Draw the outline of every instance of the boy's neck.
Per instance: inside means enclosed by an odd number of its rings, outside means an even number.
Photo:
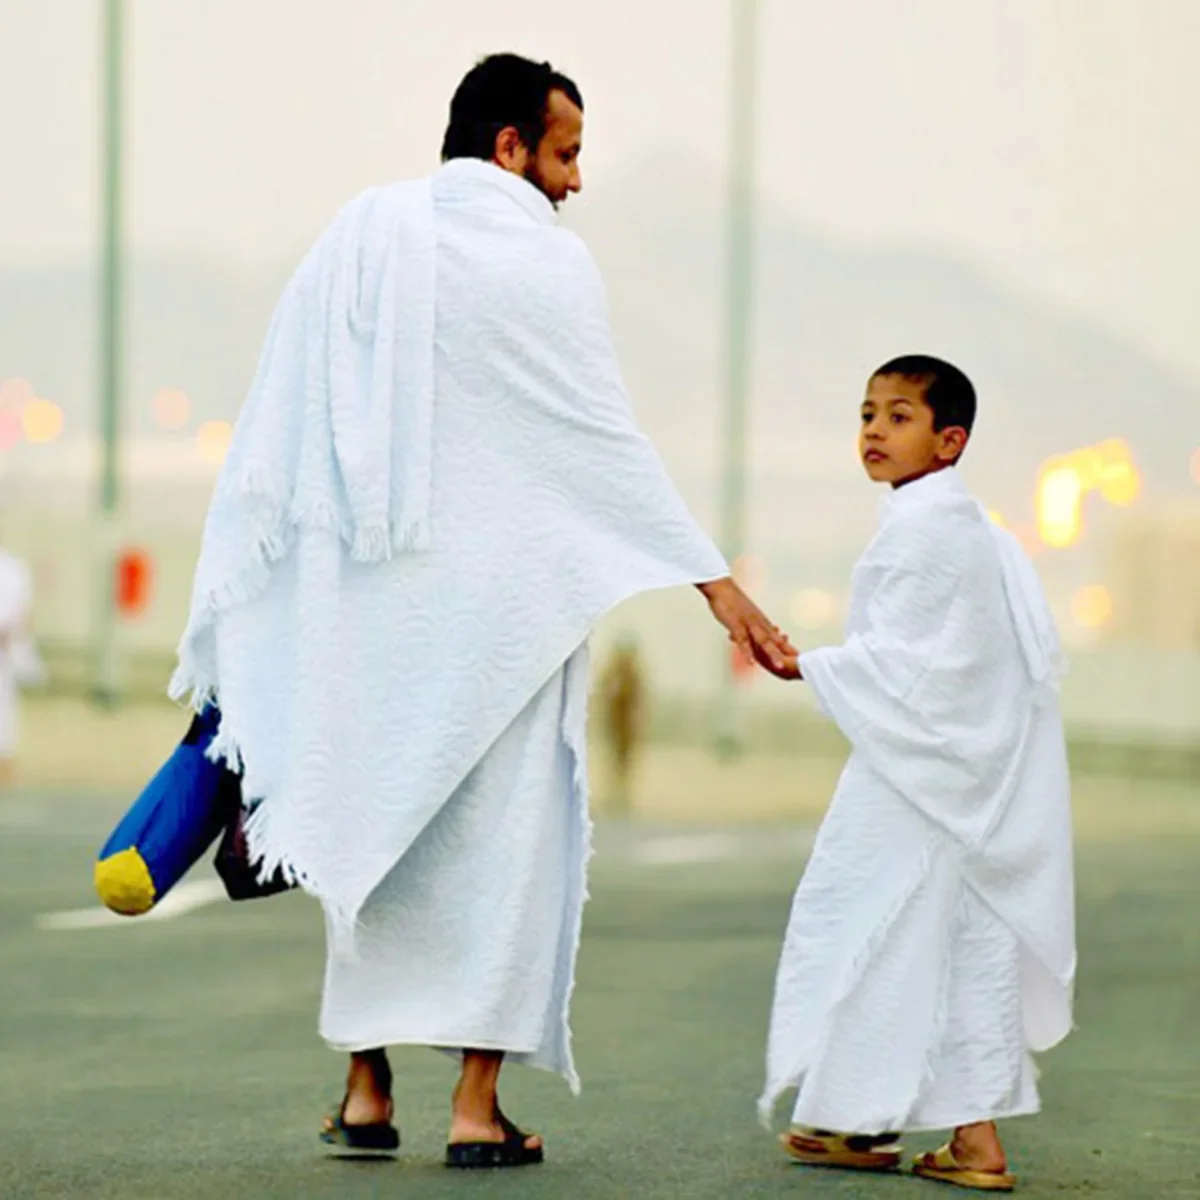
[[[916,474],[892,483],[893,490],[898,490],[908,485],[935,474],[955,468],[956,463],[946,463],[938,465],[934,465]]]

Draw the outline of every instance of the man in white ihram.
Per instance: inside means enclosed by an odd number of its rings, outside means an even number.
[[[428,179],[373,189],[348,205],[302,263],[279,304],[211,506],[173,693],[218,702],[223,720],[214,751],[242,768],[251,853],[268,873],[280,865],[325,906],[329,950],[320,1029],[329,1046],[352,1054],[345,1098],[321,1136],[341,1152],[396,1150],[387,1044],[422,1044],[461,1054],[463,1072],[454,1093],[447,1165],[495,1167],[542,1161],[542,1141],[514,1126],[500,1110],[496,1085],[504,1057],[562,1074],[577,1089],[568,1018],[589,850],[584,744],[588,632],[611,607],[644,590],[694,583],[731,637],[769,669],[782,670],[791,645],[734,583],[720,554],[690,516],[629,410],[609,333],[602,282],[582,242],[555,224],[555,207],[579,187],[583,100],[574,84],[545,65],[502,54],[479,63],[454,95],[440,170]]]

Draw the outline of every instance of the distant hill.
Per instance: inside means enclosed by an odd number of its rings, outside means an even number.
[[[979,435],[964,468],[984,500],[1019,522],[1029,520],[1036,467],[1047,455],[1115,435],[1129,439],[1153,494],[1187,488],[1187,454],[1200,440],[1200,389],[1167,371],[1113,334],[940,253],[842,244],[765,204],[759,210],[751,479],[753,545],[802,574],[841,577],[871,526],[878,494],[864,483],[853,454],[857,405],[868,370],[894,353],[923,350],[953,358],[974,377],[982,395]],[[638,413],[699,516],[716,530],[723,356],[721,293],[724,247],[722,181],[683,159],[642,161],[566,206],[565,221],[584,235],[604,270],[623,367]],[[259,269],[223,262],[136,259],[130,270],[129,429],[151,435],[149,399],[160,386],[181,387],[193,398],[195,420],[234,417],[250,380],[271,308],[293,263]],[[93,427],[94,273],[88,264],[65,263],[40,269],[0,270],[0,377],[24,375],[65,407],[69,432]]]
[[[855,528],[873,518],[874,494],[863,488],[852,450],[858,402],[869,370],[896,353],[925,351],[953,359],[975,379],[982,401],[977,441],[964,465],[974,487],[992,504],[1018,521],[1030,519],[1033,482],[1039,462],[1052,454],[1118,435],[1130,441],[1151,495],[1188,489],[1187,454],[1200,440],[1200,388],[1166,370],[1112,332],[1010,287],[941,253],[845,245],[802,225],[767,203],[758,211],[754,350],[755,521],[760,540],[771,540],[779,520],[829,531],[831,520],[843,507]],[[686,436],[703,455],[703,465],[675,457],[685,474],[707,471],[717,450],[712,431],[722,385],[723,183],[685,160],[640,163],[567,211],[567,222],[585,237],[604,269],[624,368],[644,422],[668,450]],[[886,185],[866,181],[886,204]]]

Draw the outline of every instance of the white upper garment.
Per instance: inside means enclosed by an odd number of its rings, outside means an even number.
[[[1055,1044],[1070,1031],[1075,965],[1073,856],[1068,772],[1057,690],[1062,667],[1056,630],[1034,569],[1014,537],[994,524],[951,468],[899,488],[889,499],[878,534],[855,569],[846,642],[801,656],[801,669],[824,711],[834,719],[853,747],[902,799],[954,840],[970,883],[1002,918],[1042,968],[1025,999],[1027,1043],[1035,1052]]]
[[[224,717],[215,753],[243,762],[245,799],[261,800],[247,831],[265,871],[281,863],[324,902],[334,923],[351,923],[369,895],[504,729],[577,648],[603,613],[639,591],[719,578],[728,567],[681,501],[653,448],[634,423],[616,363],[599,275],[580,239],[555,225],[551,203],[530,183],[483,162],[456,159],[428,180],[373,190],[349,206],[308,256],[281,301],[210,510],[173,694],[218,699]]]

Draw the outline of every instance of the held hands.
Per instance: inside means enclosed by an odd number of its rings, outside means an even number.
[[[801,679],[797,663],[798,653],[785,634],[774,625],[732,578],[725,578],[697,586],[708,602],[714,618],[728,631],[730,639],[743,653],[780,678],[787,679]]]

